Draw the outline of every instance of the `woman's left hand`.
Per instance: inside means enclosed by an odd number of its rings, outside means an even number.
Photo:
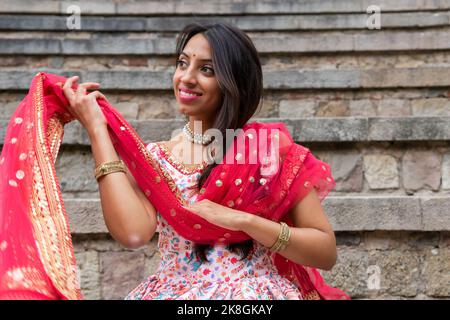
[[[216,203],[207,199],[205,199],[200,201],[196,202],[189,206],[184,207],[188,210],[200,216],[206,220],[211,223],[230,230],[235,231],[242,231],[242,225],[247,217],[248,213],[236,210],[230,208]]]

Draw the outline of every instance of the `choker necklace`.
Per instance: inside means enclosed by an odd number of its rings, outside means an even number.
[[[186,138],[191,142],[198,144],[206,145],[210,143],[212,141],[212,137],[210,135],[204,134],[194,133],[191,129],[188,122],[183,128],[183,132]]]

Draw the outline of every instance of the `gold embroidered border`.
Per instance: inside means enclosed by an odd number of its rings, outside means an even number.
[[[321,298],[317,291],[315,290],[313,290],[304,296],[304,300],[321,300]]]
[[[4,278],[2,280],[2,285],[7,287],[8,289],[20,291],[33,289],[33,291],[41,294],[50,298],[54,294],[48,289],[48,285],[44,278],[47,277],[40,272],[40,271],[35,268],[29,267],[21,267],[19,268],[14,268],[7,271]]]
[[[40,254],[41,260],[48,275],[57,290],[67,299],[82,299],[73,249],[67,215],[65,210],[56,175],[53,155],[57,155],[63,132],[63,127],[59,120],[55,118],[49,121],[50,127],[48,131],[44,122],[43,89],[43,75],[39,74],[35,79],[36,87],[32,97],[32,106],[35,117],[36,148],[35,149],[36,159],[33,165],[33,178],[32,195],[30,201],[31,209],[30,218],[38,250]],[[46,144],[47,138],[50,144]]]

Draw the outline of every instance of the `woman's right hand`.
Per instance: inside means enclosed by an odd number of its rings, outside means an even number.
[[[63,91],[69,102],[69,110],[86,129],[89,135],[93,134],[96,128],[106,127],[107,122],[100,107],[97,102],[97,98],[101,98],[106,100],[106,97],[98,90],[88,93],[87,90],[97,89],[100,87],[100,83],[90,82],[79,84],[76,90],[72,89],[73,84],[79,79],[78,75],[67,79],[63,86]]]

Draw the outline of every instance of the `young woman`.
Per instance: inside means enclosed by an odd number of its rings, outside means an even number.
[[[260,104],[262,93],[262,70],[257,51],[249,37],[237,28],[221,23],[206,25],[196,23],[185,26],[178,38],[173,86],[179,110],[188,120],[183,131],[169,140],[143,145],[132,128],[112,109],[99,91],[87,92],[100,88],[98,83],[76,84],[77,77],[69,78],[61,87],[68,104],[64,108],[85,127],[91,141],[104,218],[110,234],[125,247],[136,248],[146,245],[158,230],[161,261],[157,272],[128,294],[127,299],[347,299],[347,295],[341,291],[327,286],[315,268],[330,270],[336,262],[336,246],[335,237],[320,202],[334,186],[329,166],[312,155],[307,148],[294,143],[283,124],[265,124],[249,122]],[[226,156],[232,151],[232,162],[213,163],[205,160],[205,154]],[[225,138],[227,129],[243,129],[230,141]],[[271,150],[270,157],[261,157],[261,143]],[[55,95],[59,92],[51,77],[46,76]],[[214,139],[207,133],[213,128],[223,139]],[[244,143],[241,152],[234,153],[238,140]],[[268,163],[276,169],[268,173],[262,171]],[[249,161],[253,153],[258,160],[256,164]],[[252,141],[260,141],[256,149]],[[120,161],[119,154],[127,166]]]

